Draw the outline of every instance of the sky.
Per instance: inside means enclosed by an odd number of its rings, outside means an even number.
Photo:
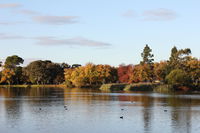
[[[141,53],[145,45],[148,44],[153,51],[155,61],[167,60],[169,58],[171,49],[175,45],[178,49],[189,48],[192,50],[192,55],[200,59],[200,7],[199,9],[200,1],[198,0],[169,0],[165,1],[157,0],[50,0],[0,0],[0,60],[5,60],[6,56],[17,55],[25,59],[25,64],[34,60],[51,60],[54,62],[64,62],[70,64],[78,63],[83,65],[89,62],[92,62],[96,64],[109,64],[115,66],[123,63],[126,64],[136,64],[140,62],[141,58]]]

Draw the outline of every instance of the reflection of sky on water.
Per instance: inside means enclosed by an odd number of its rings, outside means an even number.
[[[117,92],[113,93],[106,93],[95,90],[77,89],[65,89],[47,88],[39,89],[35,88],[19,89],[2,89],[0,91],[0,132],[11,133],[25,132],[34,133],[42,133],[46,132],[50,133],[59,132],[84,133],[82,132],[108,133],[113,132],[117,133],[126,132],[137,132],[141,133],[145,132],[160,133],[160,132],[183,133],[198,132],[200,128],[199,124],[200,118],[200,100],[198,95],[175,95],[152,93],[144,93],[140,92],[130,93]],[[120,119],[120,115],[124,117],[124,119]],[[64,105],[68,106],[65,109]]]

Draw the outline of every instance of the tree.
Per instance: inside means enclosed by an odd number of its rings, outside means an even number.
[[[118,74],[119,81],[122,83],[128,83],[130,79],[130,74],[131,68],[134,66],[130,65],[126,65],[128,66],[124,65],[120,65],[117,70]]]
[[[191,78],[193,83],[195,86],[199,85],[200,87],[200,60],[199,60],[195,58],[191,58],[187,60],[184,65],[184,69]]]
[[[130,70],[130,76],[129,83],[140,82],[144,82],[149,81],[151,80],[151,76],[153,71],[151,71],[149,66],[146,64],[142,64],[144,65],[138,64],[140,65],[135,65],[132,70],[131,72]]]
[[[72,79],[72,72],[75,70],[71,68],[67,69],[64,69],[65,81],[66,86],[70,88],[74,87],[73,86]]]
[[[176,47],[174,46],[171,50],[171,55],[169,60],[171,64],[172,62],[172,64],[177,62],[178,60],[178,51]]]
[[[6,68],[8,69],[4,69],[2,72],[1,82],[0,80],[0,82],[3,83],[7,83],[10,84],[8,85],[13,84],[14,79],[13,78],[15,74],[15,73],[12,69]]]
[[[183,49],[178,50],[176,47],[173,47],[171,51],[171,55],[169,59],[169,64],[170,70],[177,69],[182,69],[185,62],[186,61],[190,58],[191,50],[189,48]]]
[[[16,68],[18,65],[23,64],[24,60],[20,57],[16,55],[12,55],[14,56],[8,56],[6,59],[4,67],[7,68]]]
[[[22,83],[22,67],[20,66],[18,66],[24,62],[24,60],[22,58],[16,55],[12,55],[14,56],[9,56],[7,57],[5,62],[3,66],[2,76],[1,78],[1,82],[6,82],[10,84],[10,83],[14,84],[18,84]]]
[[[166,80],[168,84],[170,84],[174,86],[187,86],[191,83],[191,79],[189,75],[184,71],[180,69],[174,69],[176,70],[172,70],[169,75],[166,76]]]
[[[97,65],[96,68],[97,74],[98,72],[97,79],[97,84],[111,83],[115,83],[118,79],[117,70],[115,67],[111,67],[110,65]]]
[[[28,66],[23,69],[24,70],[24,74],[28,77],[30,82],[34,84],[59,84],[63,82],[64,82],[64,70],[65,66],[63,69],[62,65],[55,63],[52,62],[48,60],[44,61],[39,60],[37,61],[31,62]]]
[[[77,87],[81,87],[86,86],[88,82],[88,78],[85,76],[84,67],[77,67],[73,70],[75,71],[72,71],[71,75],[71,79],[66,79],[70,81],[71,81],[73,85]]]
[[[65,63],[61,63],[60,66],[64,69],[62,70],[67,69],[72,67],[68,64],[66,63]]]
[[[146,43],[146,46],[144,48],[142,53],[141,54],[143,61],[141,61],[141,64],[152,64],[154,60],[153,58],[154,56],[155,55],[151,54],[152,50]]]
[[[162,61],[158,63],[155,63],[154,66],[154,73],[156,80],[160,80],[164,81],[167,74],[168,69],[167,71],[167,65],[168,65],[166,61]]]
[[[105,83],[115,82],[118,80],[117,75],[117,71],[115,68],[108,65],[97,65],[90,63],[89,63],[84,66],[75,67],[75,68],[73,67],[69,69],[65,69],[65,82],[68,87],[72,86],[81,87],[87,86],[98,85]]]
[[[90,85],[95,84],[98,79],[97,80],[98,76],[98,72],[96,70],[96,65],[92,64],[93,63],[88,63],[88,65],[87,63],[85,67],[83,67],[84,71],[85,79],[86,77],[86,82]]]
[[[143,59],[140,64],[145,66],[143,67],[146,74],[147,74],[147,78],[149,81],[153,81],[154,79],[154,75],[153,71],[154,67],[153,64],[154,58],[153,60],[154,55],[150,52],[152,52],[152,50],[147,44],[144,48],[142,53],[141,54],[141,55]]]

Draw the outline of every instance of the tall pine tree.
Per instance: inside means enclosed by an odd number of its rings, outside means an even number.
[[[153,64],[154,58],[153,60],[154,55],[150,53],[153,51],[152,50],[148,45],[147,43],[146,46],[144,48],[142,53],[141,54],[141,55],[143,59],[143,61],[141,61],[141,64]]]

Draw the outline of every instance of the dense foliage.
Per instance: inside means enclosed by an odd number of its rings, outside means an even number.
[[[30,63],[28,66],[23,69],[23,73],[27,78],[26,82],[31,82],[33,84],[60,84],[64,82],[64,74],[63,76],[64,68],[63,69],[62,65],[55,63],[51,63],[53,62],[46,60],[47,61],[43,61],[39,60],[40,61],[35,61]]]
[[[65,69],[65,80],[67,85],[70,86],[82,87],[85,86],[97,85],[105,83],[112,83],[117,81],[118,80],[117,73],[117,69],[108,65],[95,65],[91,63],[90,63],[85,66],[81,66],[81,67]]]
[[[172,85],[173,86],[179,86],[200,87],[200,60],[191,56],[191,50],[187,48],[188,49],[180,49],[180,50],[175,47],[172,48],[171,53],[169,60],[165,61],[158,62],[154,62],[152,50],[147,44],[143,50],[141,54],[142,60],[139,64],[133,65],[120,65],[117,67],[113,67],[109,65],[97,65],[89,63],[84,66],[77,64],[69,65],[65,63],[55,63],[48,60],[43,61],[41,60],[34,61],[29,64],[25,67],[20,66],[25,61],[20,57],[16,55],[7,57],[4,63],[0,62],[1,67],[0,78],[0,83],[3,84],[61,84],[65,83],[69,87],[81,87],[99,85],[107,83],[128,83],[151,82],[160,82]]]

